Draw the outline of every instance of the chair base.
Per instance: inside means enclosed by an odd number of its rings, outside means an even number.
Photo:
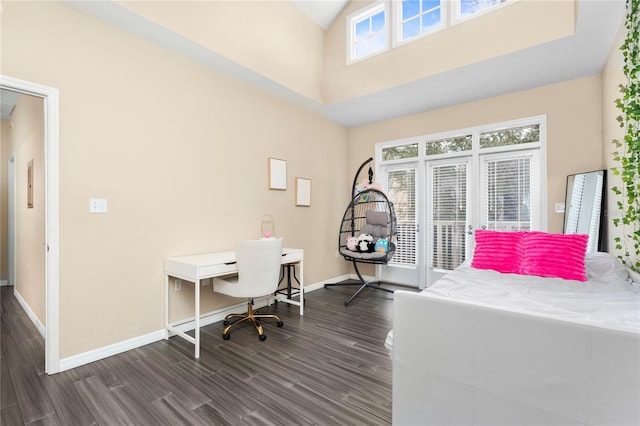
[[[395,290],[382,287],[380,281],[367,282],[363,277],[358,269],[356,262],[353,262],[355,271],[358,276],[359,280],[349,280],[337,283],[332,283],[324,284],[324,288],[338,286],[349,286],[358,285],[362,286],[346,300],[344,303],[345,307],[366,288],[370,288],[383,291],[391,293]]]
[[[226,340],[230,339],[229,329],[236,325],[248,321],[252,322],[258,333],[260,341],[266,340],[266,336],[263,331],[263,328],[259,320],[267,318],[276,320],[277,327],[282,327],[283,323],[277,315],[273,314],[259,314],[258,311],[253,309],[253,299],[250,299],[247,304],[247,312],[242,314],[236,314],[236,313],[227,315],[223,323],[225,326],[223,330],[223,339]],[[228,319],[239,318],[235,321],[230,323]]]

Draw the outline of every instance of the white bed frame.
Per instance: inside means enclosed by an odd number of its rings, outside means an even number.
[[[640,334],[515,313],[406,291],[396,291],[394,295],[393,366],[393,425],[640,425]]]

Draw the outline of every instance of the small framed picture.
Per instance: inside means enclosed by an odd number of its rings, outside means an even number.
[[[269,189],[280,190],[287,190],[287,185],[286,159],[284,160],[273,158],[269,158],[268,169],[269,185]]]
[[[296,206],[311,206],[311,180],[306,178],[296,177]]]
[[[33,166],[33,160],[28,161],[27,180],[27,208],[32,208],[34,207],[33,202]]]

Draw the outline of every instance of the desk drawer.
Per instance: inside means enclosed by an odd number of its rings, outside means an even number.
[[[282,262],[283,264],[288,263],[294,263],[299,262],[303,260],[303,253],[300,251],[296,251],[298,252],[293,252],[285,254],[282,257]]]
[[[206,278],[225,275],[237,273],[237,264],[234,262],[230,264],[218,264],[201,266],[199,269],[200,277],[202,278]]]

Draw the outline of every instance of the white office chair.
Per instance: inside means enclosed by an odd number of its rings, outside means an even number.
[[[247,312],[242,314],[231,314],[226,317],[224,322],[223,339],[227,341],[230,337],[229,331],[232,326],[247,321],[251,321],[257,329],[261,342],[266,339],[259,319],[270,318],[277,320],[277,326],[282,327],[283,323],[277,315],[271,314],[259,314],[253,310],[254,298],[273,295],[278,286],[283,244],[283,239],[267,239],[263,240],[247,240],[238,242],[236,249],[236,258],[238,273],[236,277],[225,279],[213,278],[213,291],[235,297],[248,297]],[[230,318],[238,318],[235,322],[230,322]]]

